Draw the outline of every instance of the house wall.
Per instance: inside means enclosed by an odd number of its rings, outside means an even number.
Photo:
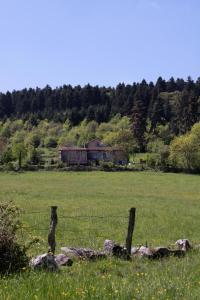
[[[61,151],[61,158],[62,162],[64,162],[70,165],[77,164],[87,164],[87,152],[82,150],[65,150]]]
[[[88,150],[88,155],[87,153],[88,161],[111,161],[113,160],[112,153],[109,151],[104,151],[92,150]]]
[[[116,164],[126,164],[127,162],[127,158],[123,150],[119,149],[114,149],[110,147],[107,147],[100,142],[102,141],[97,140],[93,140],[87,144],[87,148],[63,148],[60,153],[61,155],[61,161],[69,165],[82,165],[94,162],[96,163],[100,161],[110,162],[114,162]]]

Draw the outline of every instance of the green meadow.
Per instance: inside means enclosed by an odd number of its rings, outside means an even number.
[[[58,223],[56,235],[57,245],[56,252],[59,253],[62,246],[75,246],[101,249],[106,238],[112,239],[123,244],[125,242],[128,220],[128,212],[131,207],[136,207],[136,222],[133,237],[133,245],[143,245],[147,242],[151,246],[174,246],[175,241],[180,238],[187,238],[194,244],[200,244],[200,177],[196,175],[174,174],[167,174],[156,172],[46,172],[29,172],[25,173],[0,173],[0,200],[13,200],[22,210],[21,218],[24,228],[19,233],[19,239],[27,242],[36,236],[40,241],[29,250],[29,256],[44,253],[47,249],[47,238],[50,216],[50,206],[58,205]],[[200,252],[193,250],[183,258],[170,258],[157,261],[151,261],[144,259],[135,259],[130,262],[112,258],[95,262],[75,261],[72,267],[64,268],[58,273],[35,272],[28,270],[22,270],[20,274],[14,275],[0,279],[0,299],[4,300],[15,299],[101,299],[159,299],[200,299]]]

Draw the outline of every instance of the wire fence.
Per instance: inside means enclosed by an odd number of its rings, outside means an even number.
[[[124,241],[128,223],[128,215],[118,214],[104,214],[96,215],[98,214],[91,215],[93,214],[80,215],[82,214],[74,215],[68,215],[66,211],[62,211],[58,213],[58,223],[56,227],[56,246],[67,246],[65,245],[71,243],[75,245],[83,243],[84,246],[89,245],[87,246],[95,245],[99,246],[102,241],[109,238],[112,239],[118,238]],[[24,222],[21,228],[22,228],[21,237],[25,239],[27,235],[39,234],[41,239],[38,243],[44,246],[48,246],[48,237],[50,230],[51,215],[49,209],[45,211],[24,211],[23,216],[28,219],[27,222]],[[34,220],[30,220],[30,216],[33,216]]]

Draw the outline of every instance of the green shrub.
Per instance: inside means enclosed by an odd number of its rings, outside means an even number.
[[[7,171],[18,171],[19,169],[18,163],[16,162],[11,161],[13,162],[8,162],[8,163],[4,165],[4,170]]]
[[[12,161],[13,159],[12,150],[11,148],[7,148],[2,154],[1,159],[2,164],[6,164]]]
[[[153,168],[158,167],[160,164],[160,155],[157,153],[151,153],[147,155],[147,160],[146,162],[148,167]]]
[[[20,271],[20,270],[28,265],[28,258],[26,254],[26,247],[18,243],[17,238],[17,231],[20,227],[19,216],[19,210],[12,202],[8,202],[2,203],[1,201],[0,206],[0,274],[8,274],[14,272]]]
[[[115,167],[114,163],[112,162],[107,162],[101,161],[99,162],[100,170],[106,171],[110,171],[114,169]]]
[[[30,134],[26,142],[26,144],[33,146],[34,148],[38,148],[41,142],[41,139],[39,135],[35,134]]]
[[[45,140],[45,146],[48,148],[56,148],[57,146],[57,142],[56,138],[51,137],[47,137]]]
[[[30,146],[28,153],[27,163],[29,164],[36,165],[40,164],[42,160],[42,157],[40,151],[38,149],[31,147]]]

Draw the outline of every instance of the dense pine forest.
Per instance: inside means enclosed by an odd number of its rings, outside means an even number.
[[[149,157],[149,165],[154,166],[171,166],[183,169],[200,169],[200,157],[199,150],[200,142],[199,125],[194,125],[200,121],[200,78],[194,82],[189,76],[187,80],[171,78],[168,82],[159,77],[156,83],[148,83],[144,80],[140,83],[127,84],[121,83],[114,88],[87,85],[83,87],[67,85],[53,89],[49,85],[42,89],[26,89],[0,94],[0,163],[6,164],[17,160],[20,164],[22,160],[30,165],[41,163],[45,155],[49,156],[50,149],[55,149],[54,156],[58,158],[58,148],[62,145],[77,145],[82,146],[92,138],[99,138],[109,145],[120,145],[129,157],[135,153],[140,152],[152,153],[154,156]]]
[[[99,123],[109,121],[114,115],[119,114],[131,117],[133,121],[133,129],[135,136],[141,139],[145,131],[147,119],[151,121],[152,130],[154,130],[158,124],[164,124],[169,123],[171,131],[176,135],[184,133],[190,129],[193,124],[200,120],[200,78],[195,83],[189,76],[186,82],[182,79],[171,79],[166,81],[160,77],[155,84],[151,82],[147,83],[144,79],[141,83],[136,83],[126,85],[123,83],[118,84],[116,88],[95,86],[87,85],[83,87],[67,85],[53,89],[49,85],[42,89],[38,88],[34,89],[24,89],[20,91],[9,92],[0,94],[0,119],[4,120],[8,118],[26,120],[30,118],[39,120],[46,119],[58,122],[64,122],[67,118],[72,125],[76,125],[86,118],[89,121],[94,120]]]

